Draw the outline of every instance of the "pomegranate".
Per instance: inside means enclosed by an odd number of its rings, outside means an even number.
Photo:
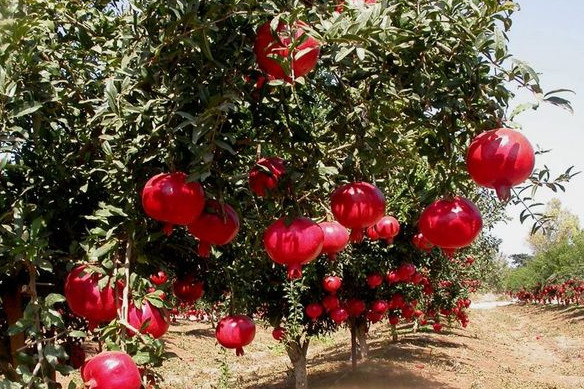
[[[401,281],[401,280],[397,272],[398,271],[392,270],[387,273],[387,279],[388,283],[392,284],[393,283],[397,283]]]
[[[322,253],[327,254],[330,260],[335,260],[338,252],[342,251],[347,245],[349,240],[349,233],[345,227],[339,223],[335,221],[331,222],[325,222],[319,223],[319,225],[323,231],[324,235],[324,240],[323,244]]]
[[[280,341],[282,341],[285,337],[285,329],[281,327],[276,327],[272,332],[272,336],[275,340]]]
[[[406,303],[405,302],[403,295],[397,293],[395,294],[394,294],[389,302],[389,309],[400,309],[404,307]]]
[[[331,210],[337,221],[346,227],[352,229],[350,239],[353,242],[361,242],[363,239],[364,229],[375,224],[382,218],[385,211],[385,199],[382,192],[375,186],[369,183],[363,182],[354,182],[342,186],[336,189],[331,196]]]
[[[331,312],[335,309],[340,307],[340,302],[337,296],[335,295],[328,295],[323,298],[322,303],[322,304],[327,312]]]
[[[347,300],[345,309],[349,315],[354,317],[358,317],[365,312],[366,308],[366,307],[365,303],[361,300],[360,299],[352,298],[352,299]]]
[[[65,284],[65,297],[70,308],[73,313],[88,320],[91,331],[98,325],[103,322],[109,322],[117,317],[117,309],[114,289],[109,283],[101,291],[98,284],[104,275],[96,272],[92,273],[85,265],[81,265],[74,268],[67,277]],[[121,296],[121,286],[118,282],[119,294]]]
[[[369,310],[368,312],[367,310],[366,316],[367,320],[372,323],[376,323],[382,320],[382,319],[384,315],[385,314],[371,310]]]
[[[203,281],[195,281],[194,275],[187,275],[186,277],[179,279],[175,280],[173,284],[173,293],[178,299],[188,303],[193,303],[195,302],[204,295],[203,285],[204,287]]]
[[[83,365],[81,369],[81,374],[85,387],[91,389],[141,389],[141,378],[138,368],[130,356],[124,352],[116,351],[105,351],[92,358]]]
[[[421,250],[429,253],[434,246],[431,242],[426,239],[422,233],[418,233],[413,237],[412,241],[415,247]]]
[[[394,239],[399,233],[400,229],[400,225],[396,218],[392,216],[383,216],[373,227],[374,229],[380,239],[384,239],[388,244],[392,244]]]
[[[250,187],[253,193],[254,193],[258,196],[263,197],[277,188],[281,178],[286,172],[284,160],[278,157],[269,157],[258,160],[250,172],[248,178]]]
[[[323,312],[323,307],[321,304],[317,303],[312,303],[306,306],[306,311],[307,315],[311,318],[312,321],[316,321],[322,314]]]
[[[196,182],[186,182],[187,176],[184,172],[177,172],[173,173],[165,173],[159,174],[151,178],[146,184],[142,192],[142,204],[146,214],[153,219],[166,223],[163,231],[168,235],[172,234],[173,225],[189,225],[201,214],[204,204],[204,192],[202,186]]]
[[[433,323],[433,328],[436,333],[437,333],[441,332],[442,328],[442,327],[441,323],[437,322]]]
[[[334,309],[330,312],[330,316],[333,321],[338,324],[340,324],[346,321],[349,317],[349,316],[348,312],[344,309],[339,307]]]
[[[240,356],[244,355],[243,347],[250,344],[254,339],[256,331],[256,327],[254,322],[250,317],[243,315],[234,315],[232,316],[227,316],[220,320],[216,329],[216,337],[219,343],[225,348],[236,349],[236,355]]]
[[[335,294],[342,284],[342,280],[340,277],[334,276],[328,276],[323,279],[322,285],[324,290],[329,293],[334,294]]]
[[[432,244],[441,248],[447,255],[451,256],[456,249],[468,246],[478,235],[482,228],[482,218],[480,213],[476,206],[470,201],[462,197],[456,197],[449,199],[441,199],[434,202],[425,209],[420,217],[419,226],[422,233]]]
[[[375,228],[375,225],[371,226],[369,226],[366,230],[366,236],[367,236],[369,240],[374,241],[379,240],[380,238]]]
[[[290,26],[281,21],[276,28],[275,34],[272,33],[270,25],[271,21],[267,21],[258,29],[254,47],[254,51],[258,65],[261,69],[269,75],[277,79],[281,79],[294,83],[294,79],[302,77],[309,73],[316,65],[320,52],[320,45],[318,41],[311,37],[305,37],[304,34],[308,28],[307,24],[301,21],[297,21]],[[289,72],[282,66],[281,62],[288,63]],[[278,59],[273,58],[275,55]]]
[[[367,276],[367,283],[369,287],[369,288],[374,289],[381,285],[383,281],[383,277],[378,273],[372,273]]]
[[[500,200],[509,201],[511,188],[525,181],[532,173],[535,162],[535,154],[532,146],[525,136],[514,130],[506,128],[500,128],[484,132],[473,139],[469,147],[466,158],[467,168],[473,180],[479,185],[495,189]]]
[[[412,279],[412,278],[416,272],[416,266],[410,263],[405,263],[407,264],[403,264],[398,267],[397,272],[398,278],[402,281],[406,282]]]
[[[411,305],[406,305],[402,307],[401,312],[402,316],[407,320],[411,319],[414,314],[415,310]]]
[[[128,322],[143,334],[148,334],[157,339],[163,336],[168,330],[170,322],[170,316],[168,311],[164,308],[160,309],[155,307],[149,301],[145,300],[140,308],[136,307],[136,305],[132,303],[129,308],[128,313]]]
[[[389,322],[392,326],[396,326],[399,322],[399,317],[395,315],[390,315],[389,318]]]
[[[168,278],[165,272],[163,271],[159,271],[155,274],[153,274],[149,277],[152,283],[158,286],[159,286],[167,282]]]
[[[378,312],[384,314],[390,307],[387,301],[383,300],[376,300],[371,303],[371,305],[370,309],[375,312]]]
[[[307,218],[302,217],[293,219],[290,223],[287,223],[285,218],[281,218],[268,227],[264,235],[264,246],[270,258],[275,262],[284,265],[288,266],[288,279],[294,279],[302,277],[301,266],[308,263],[316,258],[320,253],[323,245],[324,235],[322,230],[318,224]]]
[[[205,258],[210,256],[210,245],[224,245],[230,243],[235,237],[239,230],[240,223],[237,212],[230,206],[226,204],[222,204],[215,200],[207,200],[205,204],[205,208],[197,220],[188,226],[189,232],[199,240],[198,255]]]

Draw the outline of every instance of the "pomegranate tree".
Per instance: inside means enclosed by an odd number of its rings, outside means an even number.
[[[198,253],[200,256],[205,258],[210,256],[210,251],[211,245],[225,245],[231,242],[238,233],[240,224],[238,214],[230,205],[221,203],[215,200],[207,200],[203,211],[196,221],[188,226],[189,232],[199,240]]]
[[[85,387],[91,389],[141,389],[141,378],[138,368],[130,356],[124,352],[116,351],[105,351],[92,358],[83,365],[81,369],[81,376],[84,382]]]
[[[250,317],[243,315],[229,315],[220,320],[216,328],[216,337],[218,341],[223,347],[236,350],[236,355],[240,356],[244,355],[243,347],[249,345],[254,339],[256,331],[255,323]]]
[[[250,189],[258,196],[263,197],[276,190],[282,177],[286,172],[284,159],[277,157],[270,157],[266,158],[262,158],[256,162],[256,163],[249,173],[248,178]]]

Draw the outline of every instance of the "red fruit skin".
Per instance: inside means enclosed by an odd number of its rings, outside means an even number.
[[[406,305],[401,309],[402,315],[403,317],[408,320],[411,319],[414,314],[415,310],[410,305]]]
[[[382,319],[384,315],[385,314],[377,312],[370,310],[368,312],[367,310],[366,316],[367,320],[372,323],[376,323],[382,320]]]
[[[155,274],[152,274],[150,277],[151,282],[156,285],[159,286],[167,282],[168,278],[165,272],[164,271],[160,271]]]
[[[337,296],[335,295],[328,295],[323,298],[322,303],[322,304],[327,312],[330,312],[340,307],[340,302]]]
[[[436,322],[433,324],[433,328],[436,333],[437,333],[441,332],[442,328],[442,326],[439,322]]]
[[[434,246],[431,242],[426,239],[422,233],[417,233],[412,239],[414,246],[420,250],[427,252],[430,252],[431,250]]]
[[[189,232],[200,241],[198,252],[201,257],[210,257],[210,245],[225,245],[231,242],[238,233],[240,225],[238,214],[232,207],[227,204],[222,204],[215,200],[207,200],[205,204],[205,208],[197,220],[188,226]]]
[[[361,316],[366,310],[366,304],[361,300],[353,298],[354,299],[349,299],[346,303],[345,309],[350,316],[357,317]]]
[[[278,186],[279,180],[286,172],[284,160],[278,157],[269,157],[258,160],[250,172],[248,178],[249,185],[252,192],[261,197],[265,197],[269,191],[274,191]]]
[[[308,305],[307,305],[305,311],[306,309],[307,316],[311,318],[312,321],[316,321],[323,313],[323,309],[324,310],[322,305],[318,303],[312,303]]]
[[[347,245],[349,241],[349,232],[344,226],[334,220],[333,222],[323,222],[319,223],[324,235],[322,253],[327,254],[330,260],[335,260],[338,252],[342,251]]]
[[[510,188],[523,182],[532,174],[535,163],[535,154],[532,146],[525,136],[517,131],[506,128],[499,128],[481,133],[471,141],[466,158],[467,168],[473,180],[479,185],[495,189],[500,200],[505,201],[510,200]]]
[[[284,328],[280,327],[276,327],[272,332],[272,336],[275,340],[280,341],[282,341],[285,337],[285,332]]]
[[[405,301],[402,294],[397,293],[395,294],[394,294],[389,302],[389,309],[402,309],[405,305]]]
[[[70,358],[69,361],[70,365],[75,369],[79,369],[81,367],[85,364],[86,356],[85,352],[82,346],[78,344],[72,344],[69,351]]]
[[[123,352],[115,351],[107,351],[99,354],[88,361],[81,367],[81,375],[86,388],[95,389],[141,389],[141,378],[138,368],[129,355]]]
[[[368,227],[373,225],[379,221],[383,216],[385,211],[385,199],[383,194],[380,189],[370,183],[362,182],[354,182],[342,186],[336,189],[331,196],[331,209],[334,216],[339,223],[348,228],[352,229],[350,239],[354,242],[359,242],[363,237],[363,230]]]
[[[399,322],[399,317],[394,315],[390,315],[392,316],[389,316],[389,323],[394,326],[398,324]]]
[[[318,257],[322,249],[324,238],[323,230],[317,224],[308,218],[303,217],[293,219],[291,223],[287,226],[284,217],[278,220],[268,227],[263,237],[264,247],[270,258],[275,262],[284,265],[288,266],[288,279],[294,279],[302,277],[301,266],[308,263]]]
[[[375,241],[380,239],[379,235],[376,230],[375,227],[375,225],[367,227],[366,231],[366,235],[371,241]]]
[[[175,280],[173,284],[173,292],[176,297],[180,300],[187,303],[193,303],[195,302],[204,295],[204,283],[201,281],[195,281],[194,276],[190,275],[183,278]]]
[[[322,285],[324,290],[329,293],[334,294],[338,291],[342,285],[342,280],[340,277],[334,276],[326,276],[323,280]]]
[[[391,271],[389,271],[387,275],[387,280],[389,284],[397,283],[401,281],[401,279],[397,271],[393,270]]]
[[[243,347],[249,345],[254,339],[256,331],[256,327],[254,322],[250,317],[243,315],[235,315],[231,316],[227,316],[220,320],[216,329],[216,337],[218,341],[223,347],[231,349],[236,349],[236,355],[239,356],[244,355]]]
[[[260,68],[269,75],[275,78],[293,82],[292,74],[287,74],[286,71],[278,61],[273,58],[273,56],[278,56],[280,61],[289,62],[289,68],[294,72],[293,77],[298,78],[304,76],[314,69],[318,60],[320,52],[320,45],[318,41],[312,37],[304,38],[305,31],[308,27],[306,23],[299,21],[295,22],[292,27],[290,32],[288,27],[284,22],[280,21],[276,29],[277,38],[273,37],[270,25],[271,21],[267,21],[258,29],[254,47],[254,51],[257,63]],[[299,41],[303,42],[299,44],[290,53],[290,47]]]
[[[182,172],[176,172],[174,173],[165,173],[159,174],[151,178],[146,184],[142,192],[142,203],[145,213],[150,217],[156,220],[167,223],[169,227],[164,230],[168,233],[172,231],[172,225],[187,225],[192,223],[202,212],[205,201],[203,188],[198,182],[185,182],[187,175]]]
[[[384,300],[376,300],[371,303],[371,305],[370,310],[376,312],[383,314],[387,311],[390,307],[388,302]]]
[[[170,316],[168,311],[164,308],[160,309],[155,307],[149,302],[145,300],[141,308],[136,307],[133,303],[130,305],[128,313],[128,321],[133,327],[137,329],[143,334],[148,334],[157,339],[163,336],[168,331],[170,323]],[[142,328],[147,321],[150,323],[144,328]],[[135,334],[130,331],[131,336]]]
[[[402,281],[410,281],[416,272],[416,266],[410,263],[406,263],[408,264],[403,264],[398,267],[397,272],[398,278]]]
[[[383,282],[383,278],[380,274],[376,273],[374,273],[367,276],[367,283],[370,289],[374,289],[381,285]]]
[[[349,318],[349,314],[345,309],[341,308],[335,308],[330,312],[330,316],[333,321],[338,324],[340,324],[344,322]]]
[[[395,217],[391,216],[383,216],[374,226],[375,230],[380,239],[384,239],[389,244],[393,243],[393,239],[399,234],[400,229],[400,225],[398,221]]]
[[[455,197],[452,199],[443,199],[435,201],[425,209],[420,217],[419,226],[420,230],[424,237],[434,245],[440,247],[445,250],[453,250],[469,246],[478,235],[482,228],[482,218],[479,210],[473,203],[462,197]]]
[[[103,275],[96,273],[90,274],[85,265],[80,265],[73,269],[68,276],[65,283],[65,297],[70,308],[73,313],[78,316],[87,319],[89,323],[90,330],[96,327],[99,323],[111,321],[117,317],[117,305],[115,299],[115,291],[109,284],[100,291],[98,284]],[[121,293],[121,285],[118,284]],[[81,275],[82,274],[85,270],[85,274]]]

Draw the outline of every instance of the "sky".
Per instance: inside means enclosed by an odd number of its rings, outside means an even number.
[[[575,164],[575,171],[584,171],[584,0],[520,0],[521,10],[513,15],[513,26],[509,35],[509,51],[514,57],[527,62],[540,74],[540,80],[544,91],[563,88],[574,90],[576,94],[562,96],[571,100],[574,110],[574,114],[555,106],[545,104],[535,111],[530,110],[520,115],[514,120],[522,124],[524,133],[534,146],[539,145],[544,149],[552,149],[550,153],[536,157],[536,167],[547,165],[556,176]],[[518,217],[522,207],[507,205],[507,215],[513,218],[512,222],[496,224],[493,234],[503,239],[500,252],[508,255],[518,253],[530,253],[526,241],[532,223],[521,225]],[[549,190],[538,192],[537,199],[544,203],[554,197],[560,199],[564,207],[578,216],[582,225],[584,221],[584,172],[567,184],[565,193],[555,194]],[[518,91],[513,105],[531,101],[530,95]]]

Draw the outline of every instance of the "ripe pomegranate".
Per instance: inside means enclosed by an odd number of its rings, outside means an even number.
[[[200,257],[209,257],[211,245],[224,245],[230,243],[238,233],[240,224],[238,214],[232,207],[227,204],[222,204],[215,200],[207,200],[205,206],[204,210],[196,221],[188,226],[189,232],[199,240],[198,253]]]
[[[346,304],[345,308],[347,312],[350,316],[357,317],[358,317],[365,312],[366,308],[366,307],[365,303],[361,300],[360,299],[352,298],[347,301]]]
[[[173,293],[178,299],[188,303],[194,303],[205,294],[203,289],[204,285],[202,281],[195,281],[194,275],[188,275],[180,279],[175,280],[173,284]]]
[[[371,303],[371,305],[370,309],[375,312],[378,312],[383,314],[388,311],[390,307],[388,302],[384,300],[376,300]]]
[[[81,374],[85,387],[91,389],[141,389],[141,378],[138,368],[130,356],[124,352],[116,351],[105,351],[92,358],[83,365],[81,369]]]
[[[285,337],[285,329],[281,327],[276,327],[272,332],[272,336],[275,340],[280,341],[282,341]]]
[[[379,240],[380,237],[375,228],[375,225],[367,227],[366,231],[366,235],[369,240],[374,241]]]
[[[401,265],[400,265],[397,270],[397,275],[400,280],[406,282],[412,279],[412,278],[416,272],[416,266],[410,263],[405,263]]]
[[[402,316],[407,320],[411,319],[414,314],[415,310],[411,305],[406,305],[402,307],[401,312]]]
[[[384,315],[385,314],[371,310],[369,310],[368,312],[367,310],[366,316],[367,320],[372,323],[375,323],[380,322]]]
[[[240,356],[244,355],[243,347],[250,344],[254,339],[256,331],[256,327],[254,322],[250,317],[243,315],[234,315],[232,316],[227,316],[220,320],[216,329],[216,337],[219,343],[225,348],[236,349],[236,355]]]
[[[249,177],[248,177],[250,189],[258,196],[263,197],[273,191],[278,187],[279,181],[286,171],[285,166],[285,161],[278,157],[269,157],[267,158],[262,158],[256,162],[256,163],[249,173]]]
[[[369,288],[374,289],[381,285],[383,281],[383,277],[378,273],[372,273],[367,276],[367,283],[369,287]]]
[[[290,26],[281,21],[276,28],[275,35],[272,33],[270,25],[271,21],[267,21],[258,29],[254,47],[254,51],[258,65],[266,73],[277,79],[281,79],[294,83],[294,79],[302,77],[309,73],[316,65],[320,52],[320,45],[318,41],[311,37],[305,37],[304,34],[308,28],[307,24],[301,21],[297,21]],[[289,71],[285,70],[281,62],[287,63]],[[278,57],[278,60],[274,59],[274,56]]]
[[[342,251],[347,245],[349,241],[349,232],[344,226],[334,220],[333,222],[325,222],[319,223],[319,225],[323,231],[324,235],[324,239],[322,253],[327,254],[330,260],[335,260],[338,252]]]
[[[337,296],[335,295],[328,295],[323,298],[322,303],[322,304],[327,312],[330,312],[340,307],[340,302]]]
[[[330,316],[333,321],[338,324],[340,324],[346,321],[349,317],[349,316],[348,312],[344,309],[339,307],[334,309],[330,312]]]
[[[454,250],[470,245],[480,232],[482,228],[482,218],[479,210],[473,203],[462,197],[457,197],[450,199],[443,199],[435,201],[425,209],[420,217],[419,225],[421,233],[433,244],[441,248],[447,255],[451,256]]]
[[[323,245],[324,235],[322,230],[318,224],[307,218],[302,217],[293,219],[290,223],[287,223],[285,218],[281,218],[268,227],[264,235],[264,246],[270,258],[275,262],[284,265],[288,266],[288,279],[294,279],[302,277],[301,266],[308,263],[316,258],[320,253]]]
[[[312,303],[306,306],[306,310],[307,316],[309,316],[313,322],[314,321],[315,321],[322,315],[323,311],[323,307],[321,304],[317,303]]]
[[[442,328],[442,327],[441,323],[437,322],[433,323],[433,328],[436,333],[437,333],[441,332]]]
[[[399,322],[399,317],[395,315],[390,315],[389,318],[389,323],[393,326],[397,325]]]
[[[114,289],[109,283],[100,291],[98,283],[104,276],[98,272],[91,273],[86,265],[81,265],[74,268],[67,277],[65,284],[65,297],[70,308],[73,313],[88,320],[90,330],[92,330],[98,325],[103,322],[108,322],[116,318],[117,314],[117,309]],[[121,296],[121,286],[118,282],[119,294]]]
[[[383,216],[373,227],[377,234],[380,239],[384,239],[388,244],[392,244],[394,239],[399,233],[400,229],[400,225],[398,221],[395,217],[391,216]]]
[[[394,294],[389,302],[389,309],[400,309],[404,307],[406,303],[405,302],[403,295],[397,293],[395,294]]]
[[[334,294],[335,294],[342,284],[342,280],[340,277],[334,276],[326,276],[323,280],[322,285],[324,290],[329,293]]]
[[[153,274],[149,277],[152,283],[158,286],[159,286],[167,282],[168,278],[165,272],[163,271],[159,271],[155,274]]]
[[[473,180],[479,185],[495,189],[500,200],[509,201],[511,187],[524,182],[532,173],[535,162],[535,154],[532,146],[525,136],[514,130],[506,128],[500,128],[484,132],[473,139],[469,147],[466,158],[467,168]]]
[[[412,241],[415,247],[421,250],[429,253],[434,246],[431,242],[426,239],[422,233],[418,233],[413,237]]]
[[[363,239],[364,229],[375,224],[382,218],[385,211],[385,199],[382,192],[375,186],[369,183],[363,182],[354,182],[342,186],[336,189],[331,196],[331,210],[337,221],[346,227],[352,229],[350,239],[353,242],[361,242]]]
[[[153,219],[166,223],[163,231],[168,235],[172,234],[173,225],[189,225],[201,214],[204,204],[204,192],[202,186],[196,182],[186,182],[187,176],[184,172],[177,172],[173,173],[165,173],[159,174],[151,178],[146,184],[142,192],[142,204],[146,214]]]
[[[392,270],[387,273],[387,279],[388,283],[392,284],[393,283],[397,283],[401,281],[401,280],[397,272],[398,271]]]
[[[139,309],[134,303],[130,304],[128,312],[128,321],[133,327],[137,329],[143,334],[148,334],[157,339],[163,336],[168,330],[170,322],[170,316],[168,311],[164,308],[160,309],[154,306],[149,301],[145,300]]]

